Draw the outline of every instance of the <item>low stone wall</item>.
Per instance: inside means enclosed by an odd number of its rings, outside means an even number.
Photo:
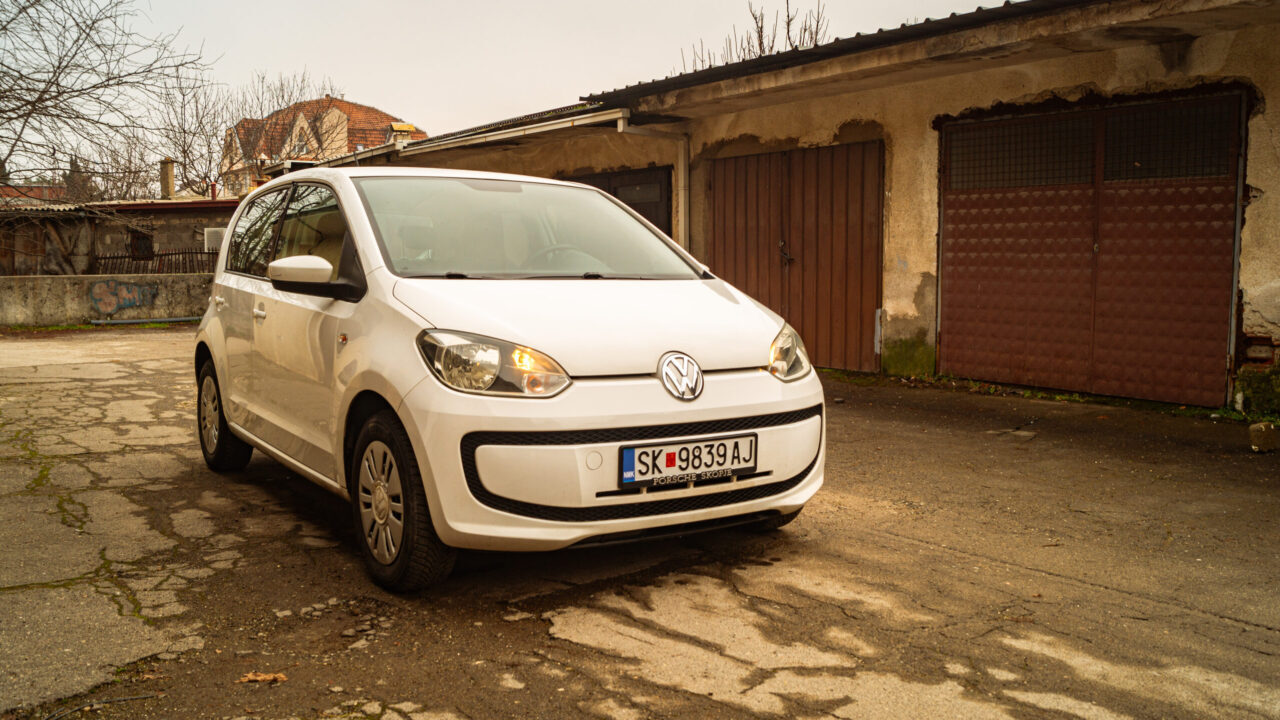
[[[87,323],[93,320],[138,320],[201,316],[207,308],[212,274],[137,274],[133,275],[68,275],[0,276],[0,326],[15,325],[43,326]]]

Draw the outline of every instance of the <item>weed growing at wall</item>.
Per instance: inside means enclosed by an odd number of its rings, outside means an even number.
[[[1280,416],[1280,365],[1274,365],[1266,369],[1244,368],[1238,372],[1236,390],[1244,394],[1244,412],[1251,417],[1267,416],[1272,417]]]

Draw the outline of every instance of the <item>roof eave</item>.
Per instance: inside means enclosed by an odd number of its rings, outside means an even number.
[[[814,47],[787,51],[632,85],[617,89],[581,96],[582,100],[614,107],[623,106],[638,99],[676,90],[775,71],[869,51],[980,27],[1002,21],[1052,13],[1070,7],[1081,7],[1110,0],[1025,0],[1015,3],[1008,0],[1001,6],[976,10],[939,19],[927,19],[922,22],[836,40]]]

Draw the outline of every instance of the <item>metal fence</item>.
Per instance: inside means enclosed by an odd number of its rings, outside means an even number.
[[[98,256],[93,263],[92,274],[149,274],[172,273],[212,273],[216,262],[218,251],[176,251],[158,252],[147,258],[139,258],[130,254]]]

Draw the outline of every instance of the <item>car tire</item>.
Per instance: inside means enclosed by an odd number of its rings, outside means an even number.
[[[224,414],[220,390],[213,361],[208,359],[202,366],[198,374],[197,391],[197,431],[204,460],[209,468],[218,473],[240,471],[247,465],[251,457],[253,448],[230,431]]]
[[[374,415],[365,422],[357,438],[348,477],[354,523],[357,531],[357,543],[369,574],[378,585],[392,592],[405,593],[424,589],[445,579],[453,568],[457,552],[442,542],[434,530],[420,472],[409,438],[395,413],[388,409]]]
[[[776,515],[754,523],[751,527],[755,532],[766,533],[775,531],[787,525],[796,519],[800,513],[800,509],[792,512],[783,514]]]

